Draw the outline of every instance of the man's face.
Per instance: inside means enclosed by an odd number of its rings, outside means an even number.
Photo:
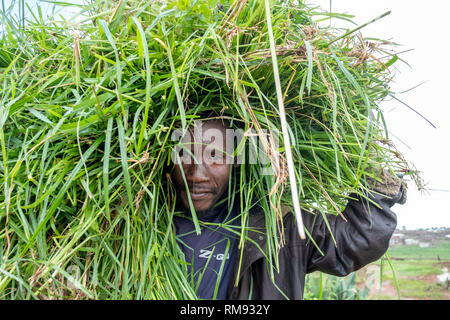
[[[185,137],[183,145],[184,149],[183,155],[175,166],[174,170],[172,174],[178,194],[185,208],[189,208],[188,194],[182,174],[183,170],[188,187],[191,200],[196,212],[206,211],[212,208],[222,196],[226,190],[229,182],[230,166],[230,157],[226,155],[226,127],[219,121],[198,121],[189,130]]]

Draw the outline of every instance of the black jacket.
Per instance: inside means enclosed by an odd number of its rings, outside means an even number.
[[[285,230],[285,245],[279,250],[279,271],[273,270],[275,284],[271,279],[263,252],[253,243],[247,240],[244,249],[242,263],[237,259],[232,277],[229,283],[227,297],[232,300],[239,299],[302,299],[306,274],[315,271],[319,271],[338,276],[344,276],[378,259],[387,251],[390,239],[396,227],[396,215],[390,210],[391,206],[403,198],[403,188],[399,190],[398,195],[391,197],[371,193],[371,197],[380,207],[363,200],[349,200],[346,208],[343,212],[347,222],[342,217],[329,215],[327,218],[336,241],[336,246],[321,214],[302,213],[304,225],[323,254],[323,256],[308,237],[304,240],[300,239],[297,229],[294,215],[290,212],[284,215],[283,219]],[[263,214],[249,216],[249,226],[253,231],[249,231],[248,237],[252,239],[265,251],[266,245],[265,219]]]

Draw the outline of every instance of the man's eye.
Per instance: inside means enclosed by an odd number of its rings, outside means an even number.
[[[184,151],[184,152],[182,151],[180,155],[180,160],[183,165],[187,164],[191,164],[192,163],[192,159],[190,154],[188,152]]]
[[[214,164],[224,164],[225,158],[223,153],[219,151],[215,150],[211,150],[207,156],[206,157],[207,162]]]

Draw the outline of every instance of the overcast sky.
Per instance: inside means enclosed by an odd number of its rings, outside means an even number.
[[[450,172],[447,166],[449,162],[450,114],[450,103],[446,96],[450,93],[449,84],[450,66],[448,58],[450,47],[447,34],[450,29],[448,14],[450,6],[449,2],[444,0],[429,0],[425,2],[417,0],[379,0],[375,1],[347,0],[333,0],[332,11],[349,13],[355,16],[353,20],[359,24],[367,22],[389,10],[392,14],[360,30],[364,36],[386,39],[402,44],[398,51],[413,50],[400,55],[411,66],[401,65],[397,73],[393,87],[398,92],[403,92],[421,83],[425,83],[411,91],[396,95],[403,101],[423,115],[437,127],[435,128],[416,114],[396,101],[386,101],[381,105],[385,113],[388,127],[395,138],[393,140],[398,148],[422,173],[428,192],[421,193],[409,182],[408,200],[406,204],[393,206],[398,216],[398,228],[406,227],[408,229],[438,227],[450,227],[450,212],[448,201],[450,194]],[[307,3],[320,5],[327,10],[330,6],[330,0],[308,0]],[[332,20],[332,24],[341,26],[342,22]],[[32,6],[37,0],[25,0]],[[6,0],[7,5],[12,1]],[[49,6],[43,2],[42,6]]]
[[[422,172],[422,176],[430,190],[426,193],[419,193],[413,184],[409,183],[408,201],[404,206],[397,205],[393,208],[398,216],[398,228],[404,226],[409,229],[446,226],[450,228],[450,212],[448,201],[450,194],[449,148],[450,128],[450,104],[448,99],[450,67],[448,57],[450,46],[448,40],[448,33],[450,26],[448,15],[450,3],[444,0],[430,0],[425,2],[417,0],[379,0],[375,1],[347,0],[333,0],[332,11],[349,13],[355,15],[354,19],[358,24],[362,24],[390,10],[391,14],[360,30],[364,36],[386,39],[402,44],[398,51],[413,49],[409,52],[400,55],[410,66],[400,65],[393,86],[397,92],[402,92],[426,81],[426,83],[406,93],[398,94],[399,98],[423,115],[438,128],[433,128],[429,123],[396,101],[386,101],[381,104],[386,116],[388,128],[398,139],[393,138],[396,145],[411,162]],[[307,2],[320,5],[324,8],[329,8],[330,0],[315,0]]]

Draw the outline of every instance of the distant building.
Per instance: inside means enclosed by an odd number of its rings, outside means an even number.
[[[405,239],[404,241],[406,245],[414,245],[419,244],[419,241],[415,239],[407,238],[409,239]]]
[[[430,243],[428,242],[419,242],[419,247],[422,248],[426,248],[430,247]]]

